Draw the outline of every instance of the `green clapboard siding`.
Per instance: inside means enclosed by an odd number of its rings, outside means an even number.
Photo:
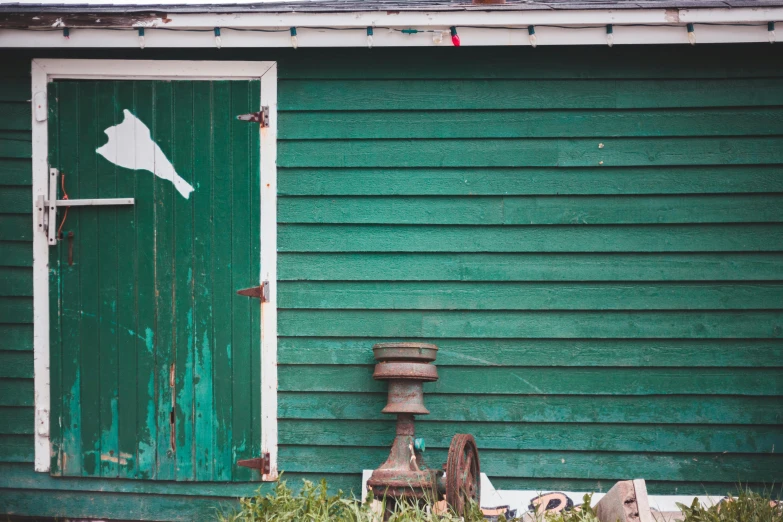
[[[773,455],[783,440],[783,358],[783,162],[780,117],[783,67],[757,77],[730,51],[731,66],[708,57],[688,71],[658,60],[660,49],[624,50],[612,55],[593,49],[564,49],[520,57],[519,51],[467,54],[461,63],[421,56],[372,62],[367,57],[325,68],[308,61],[281,70],[278,169],[280,468],[296,472],[355,473],[381,464],[393,435],[393,422],[381,414],[386,385],[372,380],[372,344],[398,339],[439,344],[439,381],[425,386],[430,415],[421,419],[418,432],[432,447],[427,463],[440,466],[453,433],[474,433],[481,453],[482,468],[499,487],[537,489],[602,489],[619,479],[644,475],[654,492],[691,493],[729,489],[735,482],[779,481],[782,461]]]
[[[279,411],[280,467],[291,484],[326,478],[332,487],[359,493],[361,471],[381,464],[393,435],[393,419],[381,414],[385,387],[371,380],[373,343],[415,339],[439,344],[440,382],[427,386],[429,416],[419,418],[418,431],[432,449],[427,462],[441,465],[452,433],[473,432],[481,449],[482,467],[499,489],[606,491],[616,480],[644,476],[653,494],[723,494],[741,481],[760,487],[779,482],[783,441],[783,212],[783,49],[770,45],[702,46],[671,59],[672,46],[462,49],[455,53],[429,49],[91,51],[47,53],[65,57],[277,60],[279,75]],[[243,383],[259,389],[258,363],[199,357],[204,338],[189,346],[188,327],[205,329],[206,301],[194,298],[193,323],[178,294],[115,310],[95,298],[96,313],[133,317],[133,335],[121,335],[117,356],[89,363],[100,376],[84,389],[113,389],[142,406],[149,399],[147,384],[105,370],[109,367],[143,369],[166,388],[166,376],[145,354],[147,338],[135,323],[159,316],[176,363],[176,403],[196,405],[204,418],[231,422],[232,431],[205,431],[178,410],[174,454],[144,460],[156,480],[144,480],[107,460],[90,473],[54,477],[33,471],[32,287],[29,53],[4,58],[0,87],[0,351],[0,513],[37,516],[191,521],[212,519],[215,509],[257,489],[219,464],[234,447],[253,457],[258,453],[258,430],[246,441],[239,434],[260,425],[260,412]],[[171,244],[175,258],[195,254],[193,290],[227,291],[257,283],[230,286],[227,258],[253,254],[227,237],[213,237],[214,222],[257,222],[258,203],[240,191],[218,192],[248,164],[234,155],[234,175],[216,171],[202,178],[189,216],[161,208],[159,218],[168,220],[158,239]],[[207,125],[209,111],[250,112],[220,85],[212,94],[175,83],[147,88],[152,100],[144,109],[162,127],[176,126],[158,141],[176,165],[209,164],[228,155],[226,127]],[[157,449],[170,443],[158,396],[150,419],[144,407],[124,412],[117,427],[110,422],[113,405],[107,396],[81,405],[95,414],[81,430],[79,443],[138,454],[136,431],[124,426],[163,426],[148,438]],[[163,255],[138,256],[139,228],[114,251],[121,272],[166,261]],[[235,302],[214,312],[214,321],[231,325],[258,317]],[[99,325],[85,333],[94,340],[81,354],[100,354],[101,343],[116,325]],[[113,96],[92,83],[83,101],[100,104]],[[123,290],[115,273],[98,263],[91,270]],[[72,124],[103,142],[102,127],[84,122]],[[232,197],[235,205],[214,213],[215,197]],[[176,199],[162,187],[146,186],[161,202]],[[184,274],[174,271],[159,280],[178,287]],[[74,158],[91,150],[70,135]],[[199,141],[192,154],[175,144],[177,139]],[[139,215],[138,228],[155,223],[150,213]],[[112,250],[95,242],[96,262]],[[218,376],[189,387],[202,371]],[[226,344],[225,334],[217,333],[206,345]],[[70,365],[71,379],[85,358]],[[101,198],[115,188],[98,185]],[[248,335],[259,338],[257,321]],[[118,86],[126,100],[135,94]]]

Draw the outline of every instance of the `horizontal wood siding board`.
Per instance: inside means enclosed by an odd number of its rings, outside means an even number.
[[[783,194],[766,194],[748,195],[729,194],[697,196],[539,196],[391,197],[360,197],[354,196],[334,197],[285,197],[278,200],[278,222],[283,223],[448,224],[461,225],[628,224],[746,223],[783,222]]]
[[[33,406],[34,402],[34,387],[32,379],[10,378],[2,378],[0,381],[0,406]]]
[[[0,378],[33,378],[33,359],[30,352],[13,350],[8,351],[4,350],[0,350]]]
[[[9,296],[18,297],[32,297],[32,269],[27,267],[9,267],[0,265],[0,297],[5,297]]]
[[[27,407],[12,407],[0,406],[0,419],[4,419],[0,426],[0,435],[6,435],[10,434],[17,435],[32,435],[34,430],[34,412],[33,408]]]
[[[492,477],[562,478],[575,479],[604,479],[623,480],[630,476],[643,476],[650,480],[700,480],[707,472],[713,481],[723,482],[757,480],[773,483],[779,476],[780,467],[783,463],[783,456],[765,454],[710,454],[706,456],[696,453],[646,453],[541,451],[497,450],[482,449],[480,455],[482,472]],[[350,470],[355,473],[376,467],[388,457],[388,448],[341,448],[340,452],[335,452],[333,447],[303,446],[280,446],[280,455],[288,464],[288,470],[299,472],[305,470],[317,473],[332,473],[336,470]],[[425,458],[427,462],[438,463],[446,461],[447,452],[444,448],[426,452]]]
[[[154,481],[77,477],[53,477],[47,474],[35,472],[31,464],[11,463],[0,463],[0,490],[13,489],[38,490],[40,495],[56,496],[61,492],[83,492],[86,499],[92,493],[113,493],[127,495],[164,496],[221,497],[227,499],[231,497],[250,496],[254,494],[260,489],[265,494],[274,487],[274,483],[250,482],[241,483],[213,482]],[[324,476],[331,487],[340,488],[347,492],[358,489],[360,482],[360,476],[345,474],[331,474]],[[285,473],[285,479],[289,487],[297,491],[302,485],[302,478],[314,479],[313,474]],[[214,517],[208,517],[200,520],[210,520]],[[218,501],[212,505],[217,508]]]
[[[484,449],[573,451],[658,452],[664,447],[677,448],[678,452],[692,453],[751,453],[770,454],[783,443],[783,426],[715,426],[671,424],[653,426],[642,424],[527,423],[496,422],[434,422],[422,417],[417,419],[416,436],[424,438],[428,449],[448,449],[454,433],[469,433],[473,435],[479,448]],[[388,445],[394,436],[395,430],[393,420],[363,421],[320,421],[317,430],[312,430],[312,420],[281,420],[279,427],[280,445],[295,446],[382,447]]]
[[[538,47],[534,49],[523,46],[493,47],[491,53],[482,47],[463,47],[453,54],[438,48],[419,47],[405,51],[393,48],[306,50],[283,49],[279,51],[282,64],[279,73],[281,82],[290,79],[353,79],[366,80],[370,71],[373,79],[392,79],[405,80],[414,78],[447,79],[605,79],[609,78],[630,79],[669,78],[687,81],[708,78],[771,78],[783,76],[778,63],[779,51],[772,46],[761,44],[753,45],[753,52],[748,52],[748,46],[732,44],[711,44],[707,46],[696,46],[686,53],[679,53],[676,61],[671,60],[671,48],[667,46],[623,46],[610,48],[598,46],[569,46],[566,50],[556,47]],[[329,59],[329,67],[324,67],[324,58]]]
[[[684,109],[660,110],[478,110],[466,111],[462,110],[362,111],[292,111],[280,114],[279,139],[363,139],[438,138],[516,138],[522,136],[530,138],[613,137],[728,136],[783,134],[783,107],[765,107],[759,108]]]
[[[436,110],[451,109],[460,110],[483,109],[621,109],[704,107],[729,107],[783,105],[783,78],[742,79],[704,79],[691,81],[651,79],[640,80],[622,79],[601,80],[561,79],[542,80],[424,79],[395,80],[391,79],[367,80],[290,80],[279,83],[280,110]]]
[[[0,324],[0,350],[19,350],[32,352],[33,348],[33,325],[29,323],[19,323],[15,324]],[[31,353],[28,357],[32,357]]]
[[[284,336],[325,336],[467,338],[587,338],[642,338],[655,339],[678,338],[706,339],[733,338],[779,338],[783,333],[783,312],[779,311],[509,311],[449,311],[403,310],[390,313],[384,310],[282,310],[279,315],[279,335]]]
[[[647,225],[520,225],[513,226],[405,225],[365,225],[281,224],[278,228],[279,248],[280,252],[466,252],[726,252],[759,251],[774,252],[783,250],[783,224],[747,224]]]
[[[32,241],[10,241],[0,240],[0,248],[3,252],[3,256],[0,262],[0,266],[32,267]]]
[[[524,166],[513,168],[384,168],[374,167],[352,168],[317,167],[309,168],[278,168],[279,188],[280,196],[303,195],[360,195],[373,196],[396,195],[455,195],[469,196],[492,195],[587,195],[682,194],[768,193],[783,192],[783,165],[729,165],[642,167],[611,167],[607,165],[585,167],[536,167]]]
[[[32,297],[24,296],[26,297],[0,297],[0,320],[4,323],[32,323],[33,317],[33,301]]]
[[[10,435],[0,435],[0,462],[27,462],[32,463],[34,459],[34,455],[33,438],[32,434],[16,435],[18,434]]]
[[[599,339],[595,340],[575,339],[465,339],[419,338],[401,339],[397,337],[379,338],[323,337],[294,337],[279,337],[278,346],[278,362],[284,365],[304,364],[335,365],[375,364],[371,348],[375,343],[401,341],[436,343],[439,348],[437,359],[437,367],[462,366],[476,368],[497,366],[554,367],[602,367],[612,360],[612,367],[765,367],[783,364],[783,339]]]
[[[783,137],[742,137],[666,138],[592,138],[554,139],[534,138],[484,139],[354,140],[315,140],[281,141],[278,145],[278,164],[283,167],[546,167],[554,166],[573,167],[605,166],[610,167],[706,165],[743,165],[783,163]],[[783,94],[783,82],[779,90]]]
[[[532,395],[436,394],[430,393],[424,400],[430,413],[425,420],[432,421],[592,423],[695,424],[715,425],[722,424],[763,425],[779,425],[783,414],[783,402],[779,397],[692,395],[603,396],[581,395]],[[283,419],[337,420],[341,419],[374,420],[386,418],[378,413],[386,403],[386,392],[341,393],[337,392],[280,392],[279,399],[279,416]]]
[[[0,214],[0,240],[9,241],[32,241],[32,230],[31,221],[32,213],[4,214]]]
[[[428,310],[709,310],[776,309],[783,308],[783,283],[629,283],[623,282],[587,283],[445,282],[354,282],[331,281],[327,282],[280,282],[278,304],[281,309]]]
[[[42,517],[61,517],[63,513],[68,513],[70,518],[77,517],[81,519],[128,519],[144,521],[180,521],[205,520],[214,518],[222,506],[228,512],[239,507],[235,499],[209,497],[185,496],[164,496],[140,494],[128,495],[100,492],[89,492],[76,491],[72,492],[22,489],[0,489],[0,505],[4,505],[4,513],[11,515],[20,515]]]
[[[440,367],[438,382],[424,384],[425,393],[461,394],[470,389],[470,394],[535,395],[653,395],[668,394],[691,395],[733,395],[776,396],[783,395],[783,368],[646,368],[643,372],[633,368],[574,368],[484,367],[478,372],[472,367]],[[372,366],[281,365],[279,369],[279,387],[280,391],[321,392],[384,392],[387,383],[372,380]]]
[[[4,213],[27,213],[31,211],[32,205],[32,192],[29,186],[21,185],[2,185],[0,182],[0,207]]]
[[[16,159],[0,158],[0,185],[7,186],[21,186],[28,187],[30,197],[32,197],[32,192],[31,188],[32,180],[32,168],[30,159]],[[31,206],[24,211],[31,211]]]
[[[758,252],[714,253],[566,253],[385,253],[300,252],[279,254],[279,280],[284,281],[577,281],[706,281],[775,281],[783,279],[783,253]]]

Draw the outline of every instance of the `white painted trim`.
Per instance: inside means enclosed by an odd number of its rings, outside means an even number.
[[[269,281],[269,301],[261,304],[262,312],[262,338],[261,377],[262,451],[270,454],[270,474],[263,474],[263,481],[276,480],[278,475],[277,458],[278,445],[277,416],[277,338],[277,200],[276,148],[277,120],[277,66],[275,62],[264,74],[261,79],[261,106],[269,106],[269,127],[260,129],[261,154],[261,281]]]
[[[58,31],[0,30],[0,48],[139,48],[137,33],[131,29],[122,31],[102,29],[72,29],[67,40]],[[645,44],[689,44],[685,24],[660,26],[630,26],[614,25],[614,45]],[[765,23],[749,26],[719,25],[701,25],[697,23],[694,28],[698,44],[768,42],[769,34]],[[563,27],[535,26],[538,46],[561,45],[606,45],[605,27]],[[337,47],[367,47],[366,28],[343,31],[298,27],[297,32],[298,48]],[[530,46],[526,26],[515,29],[476,27],[458,27],[463,46]],[[147,29],[145,33],[145,48],[215,48],[214,35],[210,32],[174,31]],[[221,34],[221,48],[291,48],[291,40],[287,28],[281,32],[260,32],[234,31],[224,27]],[[373,47],[452,47],[448,32],[449,26],[436,27],[444,33],[440,42],[434,41],[432,32],[406,34],[382,28],[374,29]]]
[[[38,226],[37,212],[35,206],[39,195],[48,200],[48,139],[47,120],[37,121],[36,114],[48,114],[46,106],[47,74],[38,61],[33,59],[31,69],[33,107],[32,111],[32,137],[33,211],[33,258],[34,332],[34,390],[35,420],[34,445],[35,449],[35,471],[45,472],[50,470],[49,420],[50,402],[49,352],[49,285],[48,262],[49,251],[48,238],[43,229]],[[36,110],[36,103],[45,106]]]
[[[277,475],[277,402],[276,237],[276,170],[277,70],[275,62],[227,61],[177,61],[34,59],[31,64],[32,86],[32,100],[45,104],[47,84],[54,79],[95,79],[128,80],[150,79],[189,80],[261,80],[261,104],[270,106],[270,127],[261,131],[260,163],[262,188],[261,201],[261,277],[266,276],[270,282],[270,302],[262,304],[262,327],[261,354],[262,376],[261,404],[266,410],[262,412],[262,445],[271,455],[272,473],[264,476],[264,480],[273,480]],[[35,205],[38,195],[48,197],[48,119],[38,121],[43,113],[32,105],[33,223],[34,363],[35,405],[35,471],[48,472],[50,468],[49,414],[50,408],[49,352],[49,248],[46,235],[38,227]],[[265,230],[273,231],[265,236]]]

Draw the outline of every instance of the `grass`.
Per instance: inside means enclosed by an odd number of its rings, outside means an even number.
[[[341,490],[330,496],[325,479],[317,484],[305,480],[301,491],[296,495],[284,480],[278,480],[273,491],[264,496],[259,493],[255,496],[240,499],[240,509],[231,512],[219,511],[217,517],[219,522],[328,522],[383,522],[382,514],[385,509],[385,502],[375,506],[370,495],[364,501],[347,495]],[[475,522],[484,521],[483,515],[477,505],[470,506],[463,519],[452,512],[437,514],[432,508],[430,503],[398,502],[390,510],[389,522]]]
[[[783,522],[783,507],[779,502],[771,500],[775,497],[773,489],[760,494],[747,488],[741,487],[736,497],[727,497],[719,503],[709,506],[704,506],[695,499],[690,506],[678,503],[678,506],[685,516],[685,522]]]
[[[364,501],[341,491],[330,495],[325,480],[317,484],[305,480],[300,493],[296,493],[282,480],[278,480],[273,491],[263,496],[259,492],[256,496],[241,498],[239,510],[217,512],[218,522],[383,522],[384,504],[373,503],[370,495]],[[716,505],[704,506],[696,497],[691,505],[677,504],[684,515],[684,522],[783,522],[783,506],[770,499],[775,498],[773,490],[757,493],[741,486],[736,497],[728,497]],[[476,504],[469,507],[463,518],[452,512],[438,513],[430,503],[398,502],[390,511],[388,522],[479,522],[485,519]],[[591,505],[591,495],[585,495],[583,504],[574,509],[557,513],[534,513],[531,518],[537,522],[599,522]],[[499,522],[522,522],[522,518],[506,520],[501,516]]]

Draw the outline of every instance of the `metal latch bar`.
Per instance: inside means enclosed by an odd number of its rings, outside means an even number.
[[[56,209],[60,207],[112,206],[123,205],[135,205],[135,198],[103,198],[81,199],[73,199],[57,200],[57,184],[59,172],[56,168],[50,168],[50,174],[48,192],[48,199],[41,195],[37,197],[36,206],[38,218],[38,229],[47,234],[49,246],[57,244],[56,231]]]
[[[104,198],[102,199],[80,199],[56,200],[56,207],[91,206],[125,205],[133,205],[135,202],[134,198]]]

